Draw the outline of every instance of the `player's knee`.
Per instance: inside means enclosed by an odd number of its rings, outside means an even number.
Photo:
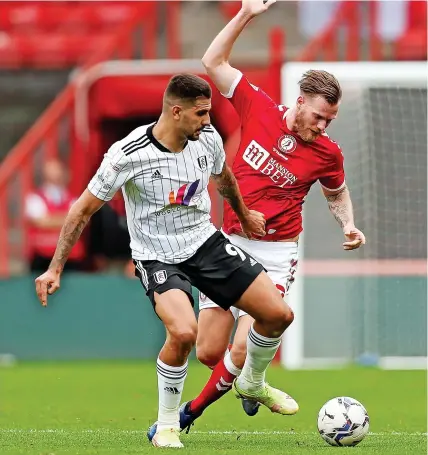
[[[290,307],[286,306],[284,306],[281,310],[277,317],[282,330],[283,331],[284,331],[290,326],[294,319],[294,314]]]
[[[192,349],[196,342],[197,332],[197,326],[194,327],[190,325],[186,327],[181,327],[169,332],[174,343],[185,348],[189,349],[189,351]]]
[[[196,354],[197,358],[202,364],[208,366],[206,367],[212,368],[219,362],[224,355],[224,352],[210,348],[209,346],[203,345],[196,345]]]
[[[287,305],[286,307],[285,305],[284,311],[282,315],[284,327],[284,330],[288,328],[292,323],[294,320],[294,313],[291,308]]]
[[[285,305],[281,305],[267,316],[265,323],[269,328],[269,330],[273,336],[279,336],[290,326],[294,319],[294,314],[290,307]]]

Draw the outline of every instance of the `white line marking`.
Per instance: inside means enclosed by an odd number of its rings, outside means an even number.
[[[40,433],[65,434],[95,434],[100,433],[123,434],[145,434],[147,430],[126,430],[116,429],[101,428],[97,429],[72,430],[58,429],[0,429],[0,433]],[[209,431],[192,431],[191,434],[222,435],[303,435],[317,435],[317,432],[284,431],[241,431],[237,430],[229,431],[220,431],[213,430]],[[427,436],[427,432],[413,432],[409,433],[405,432],[370,432],[369,435],[376,436]]]

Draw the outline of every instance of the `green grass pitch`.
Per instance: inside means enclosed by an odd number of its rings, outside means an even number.
[[[294,417],[278,416],[263,408],[254,418],[247,417],[243,412],[239,401],[229,394],[207,410],[188,434],[181,437],[185,447],[180,453],[237,455],[322,454],[354,453],[360,455],[418,455],[427,454],[426,387],[426,371],[388,371],[354,368],[339,370],[289,372],[277,367],[270,367],[268,379],[271,384],[282,388],[294,396],[300,405],[300,412]],[[14,367],[0,369],[0,454],[52,455],[71,454],[144,454],[157,452],[146,440],[145,431],[156,417],[157,395],[155,366],[154,362],[23,363]],[[337,448],[328,446],[317,433],[316,422],[318,410],[329,398],[346,394],[361,401],[367,409],[370,417],[370,433],[360,445],[352,448]],[[190,365],[183,399],[190,399],[198,392],[209,376],[209,370],[193,361]]]

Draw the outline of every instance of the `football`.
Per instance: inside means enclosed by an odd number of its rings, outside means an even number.
[[[369,417],[367,412],[363,405],[358,401],[349,397],[337,397],[328,401],[320,410],[317,423],[319,432],[322,438],[329,444],[333,446],[355,446],[364,439],[369,429]]]

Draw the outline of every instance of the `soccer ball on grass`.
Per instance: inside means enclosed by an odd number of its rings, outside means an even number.
[[[322,438],[328,443],[333,446],[354,446],[361,442],[368,432],[369,428],[369,417],[366,410],[362,404],[353,398],[347,397],[337,397],[328,401],[321,409],[318,416],[318,430]]]

